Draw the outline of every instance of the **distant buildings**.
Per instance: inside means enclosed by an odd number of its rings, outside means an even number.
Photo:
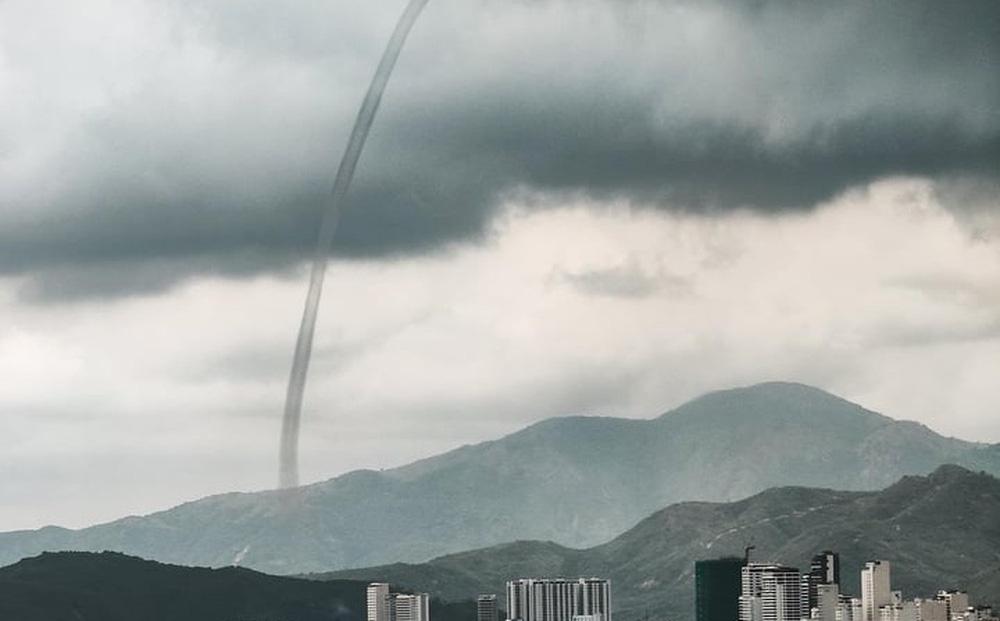
[[[825,551],[812,557],[808,574],[800,574],[798,569],[773,563],[750,563],[740,558],[697,561],[695,567],[696,621],[812,621],[999,621],[990,608],[973,608],[965,590],[940,591],[932,598],[904,600],[900,591],[893,591],[891,587],[891,564],[885,560],[868,561],[861,573],[861,598],[851,597],[840,593],[840,559],[835,552]]]
[[[939,591],[935,599],[946,601],[947,608],[946,612],[948,619],[952,619],[954,616],[966,611],[970,608],[970,603],[968,593],[964,591]]]
[[[430,621],[429,606],[429,597],[427,593],[407,594],[391,593],[388,583],[371,583],[367,588],[367,621]]]
[[[507,618],[511,621],[611,621],[611,604],[610,581],[596,578],[575,580],[557,579],[520,579],[507,582]]]
[[[923,600],[914,603],[916,617],[922,621],[950,621],[947,602],[937,598],[930,600]]]

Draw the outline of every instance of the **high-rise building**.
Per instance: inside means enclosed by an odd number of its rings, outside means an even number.
[[[816,618],[819,621],[841,621],[837,619],[838,607],[840,600],[839,585],[835,582],[816,585],[816,605],[812,607],[816,610]]]
[[[801,575],[798,569],[775,564],[751,563],[741,569],[741,594],[739,600],[739,621],[798,621],[806,615],[802,615]]]
[[[813,556],[811,560],[809,573],[804,575],[803,587],[805,591],[804,596],[806,598],[804,614],[808,616],[811,610],[818,607],[818,585],[840,584],[840,561],[838,553],[827,550]]]
[[[868,561],[861,573],[861,594],[863,617],[862,621],[879,621],[879,607],[893,604],[890,576],[890,562],[883,560]]]
[[[739,621],[739,600],[741,593],[741,571],[746,562],[742,557],[729,557],[712,560],[698,560],[695,564],[696,621]]]
[[[391,608],[389,588],[388,583],[371,583],[367,588],[367,621],[391,621]]]
[[[812,557],[810,565],[810,575],[816,578],[818,584],[840,584],[840,563],[839,554],[832,551],[826,550]]]
[[[581,578],[577,580],[553,579],[521,579],[507,582],[507,618],[512,621],[572,621],[576,617],[590,617],[589,621],[611,621],[611,604],[610,581],[596,578],[587,579]]]
[[[513,621],[570,621],[573,615],[570,583],[565,580],[533,579],[521,579],[507,582],[507,608],[508,618]]]
[[[429,621],[430,617],[429,612],[429,595],[426,593],[416,593],[414,594],[392,594],[390,597],[391,604],[390,609],[391,621]]]
[[[498,609],[497,596],[494,594],[482,594],[477,597],[477,621],[498,621]]]
[[[610,581],[604,579],[592,578],[581,578],[574,582],[572,588],[574,600],[574,617],[591,617],[590,621],[611,621]],[[597,620],[593,619],[598,616]]]

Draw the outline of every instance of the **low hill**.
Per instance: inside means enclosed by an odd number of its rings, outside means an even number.
[[[364,621],[366,617],[365,583],[345,580],[322,582],[272,576],[240,568],[207,569],[168,565],[115,553],[64,552],[43,554],[0,569],[0,619],[15,621],[167,621],[273,621],[279,619],[293,619],[297,621]],[[445,604],[434,599],[430,604],[434,621],[467,621],[474,616],[475,602]]]
[[[207,569],[167,565],[115,553],[64,553],[43,554],[0,569],[0,618],[22,621],[125,621],[136,619],[151,621],[215,621],[226,620],[257,621],[292,618],[301,621],[363,621],[365,617],[365,583],[350,581],[314,582],[271,576],[240,568]]]
[[[548,542],[525,541],[445,556],[420,565],[400,564],[311,576],[317,579],[387,580],[449,599],[466,599],[478,593],[503,593],[505,581],[515,578],[596,576],[612,579],[616,621],[634,621],[650,615],[686,621],[694,618],[694,561],[741,554],[745,545],[754,544],[753,560],[774,561],[805,568],[812,554],[830,548],[842,554],[842,591],[860,595],[860,570],[864,562],[877,557],[892,562],[892,583],[908,598],[935,593],[939,589],[964,588],[978,603],[1000,604],[1000,480],[986,473],[974,473],[956,466],[943,466],[927,476],[908,476],[879,492],[850,492],[798,487],[775,488],[733,503],[685,502],[660,510],[609,543],[585,550],[571,549]]]
[[[520,539],[542,539],[577,547],[593,546],[616,536],[659,508],[682,501],[731,501],[776,486],[796,485],[851,490],[876,490],[908,474],[924,475],[947,462],[1000,475],[1000,447],[943,437],[916,423],[890,419],[817,389],[797,384],[772,383],[708,394],[650,421],[578,416],[546,420],[501,439],[469,446],[386,472],[358,471],[296,490],[214,496],[142,517],[132,517],[80,530],[56,528],[0,533],[0,564],[49,550],[115,550],[168,562],[219,567],[237,563],[271,573],[286,574],[372,565],[395,561],[420,562],[442,554]]]

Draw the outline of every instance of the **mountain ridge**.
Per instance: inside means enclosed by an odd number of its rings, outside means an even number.
[[[387,471],[358,470],[295,490],[219,494],[142,517],[133,516],[80,530],[50,528],[0,533],[0,564],[54,549],[115,550],[164,561],[193,565],[222,566],[236,562],[273,573],[295,573],[374,565],[392,561],[419,562],[447,553],[520,539],[547,539],[582,548],[608,541],[660,508],[684,500],[731,501],[773,486],[796,485],[852,490],[880,489],[906,474],[925,474],[945,462],[1000,474],[1000,445],[984,445],[941,437],[925,427],[891,419],[809,386],[787,383],[770,383],[710,393],[652,419],[637,420],[608,417],[567,417],[548,419],[499,439],[467,446]]]

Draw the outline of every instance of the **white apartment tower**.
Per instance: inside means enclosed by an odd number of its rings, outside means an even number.
[[[429,595],[425,593],[410,594],[393,594],[389,597],[391,602],[390,613],[391,617],[390,621],[429,621],[430,617],[429,612]]]
[[[371,583],[367,588],[367,621],[391,621],[391,608],[389,587],[389,583]]]
[[[861,573],[861,596],[863,617],[861,621],[879,621],[879,608],[893,604],[893,598],[890,580],[890,562],[883,560],[868,561]]]
[[[577,580],[555,579],[522,579],[507,582],[507,618],[511,621],[572,621],[578,617],[588,617],[587,621],[611,621],[611,607],[610,584],[608,580],[593,578],[587,579],[581,578]]]
[[[798,621],[807,615],[802,614],[801,579],[800,570],[775,564],[752,563],[742,568],[741,581],[741,594],[739,598],[739,621]]]

